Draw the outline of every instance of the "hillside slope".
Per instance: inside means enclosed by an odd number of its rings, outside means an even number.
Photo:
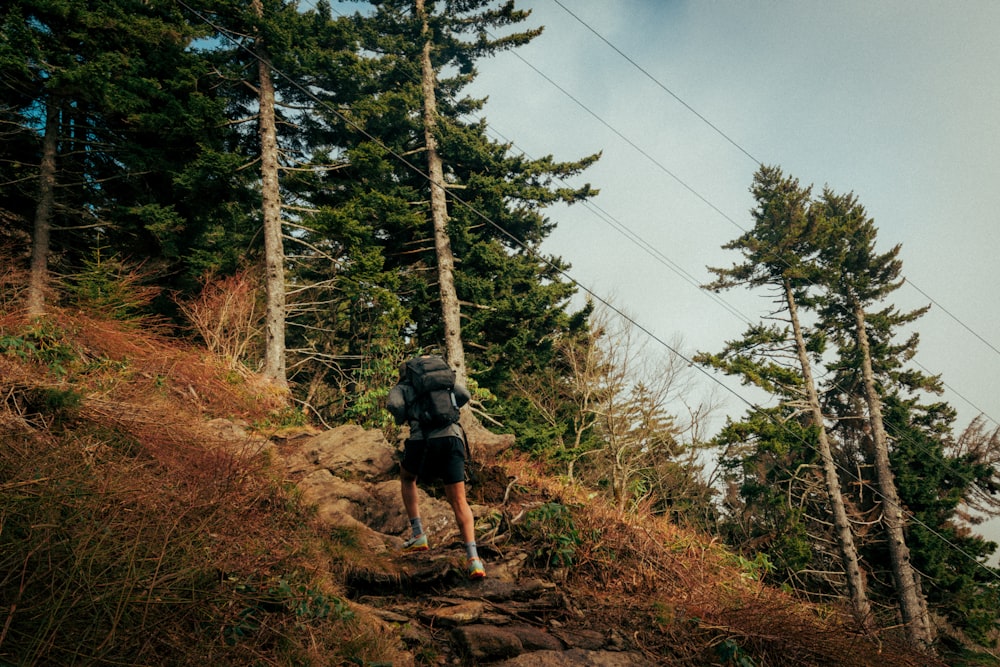
[[[446,507],[434,504],[441,490],[425,488],[428,522],[435,527],[436,547],[424,555],[401,555],[396,548],[402,529],[392,446],[379,434],[348,425],[332,431],[286,427],[302,417],[284,407],[281,397],[253,375],[226,368],[200,350],[145,331],[75,313],[56,313],[44,323],[30,324],[8,315],[0,324],[0,664],[261,665],[419,664],[764,665],[934,665],[935,660],[907,652],[891,635],[861,635],[839,607],[808,605],[757,580],[754,568],[705,537],[654,518],[619,516],[581,489],[564,485],[510,450],[479,459],[479,482],[470,489],[489,577],[470,583],[462,576]],[[377,467],[364,455],[351,464],[313,454],[319,447],[342,456],[348,438],[388,451]]]

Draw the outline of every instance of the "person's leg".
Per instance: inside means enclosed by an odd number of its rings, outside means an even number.
[[[422,443],[407,441],[404,447],[404,456],[401,467],[400,481],[401,496],[404,508],[411,525],[411,538],[405,541],[403,547],[404,551],[423,551],[429,548],[427,538],[424,533],[420,517],[417,482],[417,475],[410,471],[420,467],[416,462],[422,460],[423,454],[420,448]]]
[[[467,544],[475,541],[474,524],[474,517],[467,501],[464,481],[459,483],[447,484],[444,487],[446,496],[453,510],[463,543]]]
[[[418,491],[416,481],[417,477],[404,468],[401,471],[401,493],[403,505],[407,515],[410,520],[419,519],[420,515],[419,510]]]
[[[404,541],[403,550],[409,552],[424,551],[429,549],[428,539],[423,529],[420,517],[417,491],[416,476],[409,472],[404,468],[401,473],[401,492],[404,508],[410,521],[411,529],[411,538]]]
[[[477,547],[475,539],[474,517],[467,501],[464,481],[451,484],[445,484],[445,490],[446,496],[453,510],[466,551],[470,578],[481,578],[487,576],[482,562],[478,555]]]

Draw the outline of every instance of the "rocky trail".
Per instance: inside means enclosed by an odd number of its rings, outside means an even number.
[[[531,567],[532,556],[511,537],[510,525],[543,501],[507,478],[499,467],[478,465],[477,481],[469,487],[469,497],[477,523],[479,549],[487,568],[486,579],[470,580],[465,572],[464,555],[450,508],[433,487],[420,489],[421,516],[432,543],[429,551],[404,554],[400,549],[409,525],[400,501],[396,449],[377,431],[368,431],[356,426],[344,426],[325,432],[276,441],[275,446],[306,501],[316,504],[318,517],[336,536],[348,533],[370,557],[352,566],[345,577],[348,597],[382,622],[396,628],[416,664],[491,664],[507,666],[586,665],[597,667],[658,664],[656,659],[646,654],[598,612],[588,611],[588,597],[566,587],[559,569]],[[474,451],[489,451],[490,444],[470,438]]]
[[[387,623],[397,624],[410,650],[426,664],[572,665],[608,666],[654,664],[630,646],[617,630],[599,629],[568,593],[553,581],[520,574],[527,555],[515,552],[504,560],[490,560],[486,579],[471,581],[459,568],[461,560],[446,553],[431,552],[398,557],[399,571],[397,576],[373,576],[369,573],[351,578],[348,583],[355,601],[370,607],[373,613]],[[444,549],[458,553],[460,545],[456,543]]]

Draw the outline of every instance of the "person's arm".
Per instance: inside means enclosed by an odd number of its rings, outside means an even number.
[[[407,414],[405,396],[402,385],[396,384],[389,392],[387,400],[387,408],[394,420],[396,425],[402,425],[406,420]]]
[[[456,384],[454,388],[454,392],[457,405],[461,408],[471,400],[471,395],[467,387],[462,384]]]

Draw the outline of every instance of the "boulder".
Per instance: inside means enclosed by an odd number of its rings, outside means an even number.
[[[562,642],[551,634],[540,628],[522,623],[508,626],[507,629],[517,635],[520,640],[525,651],[538,651],[542,650],[555,651],[562,651],[564,648]]]
[[[372,520],[368,525],[377,531],[391,535],[402,535],[409,536],[409,522],[402,504],[399,480],[392,480],[373,485],[371,491],[382,511],[381,515],[372,514]],[[418,485],[418,499],[423,527],[432,542],[432,548],[456,537],[458,533],[453,511],[447,501],[431,497]]]
[[[475,623],[481,619],[484,613],[484,603],[477,601],[464,601],[453,604],[448,604],[425,610],[420,614],[421,619],[426,623],[434,627],[453,627]]]
[[[467,409],[463,409],[460,421],[462,427],[466,434],[472,460],[480,462],[492,461],[502,452],[512,447],[515,442],[515,436],[511,434],[496,434],[490,431]]]
[[[300,468],[325,468],[344,480],[372,482],[383,481],[395,476],[397,466],[396,449],[388,443],[381,431],[365,429],[357,425],[344,425],[310,438],[303,443],[299,456],[290,456],[289,467],[293,473]]]
[[[482,662],[501,660],[519,655],[523,650],[523,645],[516,634],[503,628],[487,625],[468,625],[456,627],[453,631],[453,636],[462,653],[475,664]]]
[[[304,501],[317,506],[317,519],[325,525],[351,528],[356,530],[360,542],[363,546],[376,552],[383,552],[387,550],[386,537],[370,528],[365,519],[373,513],[373,508],[378,507],[378,502],[363,486],[340,479],[324,468],[313,471],[300,481],[298,485]]]

